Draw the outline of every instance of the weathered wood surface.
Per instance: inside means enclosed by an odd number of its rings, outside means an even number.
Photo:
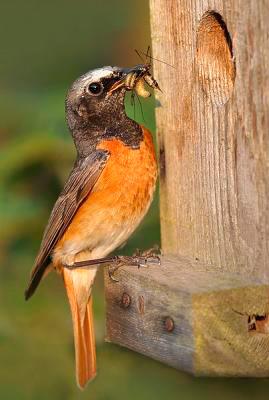
[[[127,347],[177,368],[186,370],[197,375],[236,376],[269,376],[269,325],[268,321],[269,305],[269,287],[256,278],[219,270],[211,266],[179,257],[167,257],[162,257],[162,265],[145,268],[125,267],[119,269],[116,274],[119,283],[112,282],[105,270],[106,303],[107,307],[107,340]]]
[[[157,108],[157,123],[160,157],[160,179],[162,247],[164,252],[177,254],[214,265],[217,270],[236,271],[261,277],[269,277],[269,194],[269,24],[269,11],[268,0],[150,0],[153,57],[174,65],[175,69],[154,60],[154,75],[163,91],[157,95],[162,107]],[[225,22],[228,32],[223,28],[222,17]]]
[[[161,106],[157,108],[157,124],[159,148],[162,250],[166,254],[177,254],[176,263],[165,259],[161,268],[153,267],[138,271],[131,267],[121,269],[118,275],[121,283],[115,284],[106,278],[107,334],[108,339],[171,365],[200,375],[269,376],[269,262],[269,39],[269,6],[266,0],[150,0],[151,25],[153,56],[175,66],[171,67],[154,60],[154,75],[163,91],[157,95]]]

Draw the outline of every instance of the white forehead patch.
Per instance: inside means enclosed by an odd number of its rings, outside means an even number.
[[[69,96],[72,96],[72,92],[74,96],[80,96],[83,92],[85,86],[93,82],[99,82],[101,79],[106,78],[112,77],[115,72],[119,71],[118,67],[105,66],[105,67],[100,68],[93,70],[90,71],[83,75],[74,82],[69,92]]]
[[[106,67],[99,68],[88,72],[82,77],[81,78],[81,82],[88,81],[93,81],[91,82],[99,81],[104,78],[108,78],[112,76],[113,74],[117,69],[117,67],[106,66]]]

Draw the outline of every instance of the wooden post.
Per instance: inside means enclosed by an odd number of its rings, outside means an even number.
[[[156,111],[159,147],[162,253],[177,255],[172,263],[165,257],[159,271],[153,266],[146,272],[127,268],[120,272],[121,284],[106,283],[106,291],[108,312],[107,329],[108,340],[114,341],[180,368],[199,374],[269,376],[269,325],[268,321],[269,305],[269,250],[269,55],[268,34],[269,7],[265,0],[150,0],[153,56],[174,66],[173,68],[159,62],[154,61],[154,75],[163,91],[158,97],[161,105]],[[130,293],[135,305],[128,314],[120,312],[122,291]],[[176,327],[171,336],[156,322],[170,315]],[[141,295],[145,301],[143,307],[139,305]]]
[[[217,0],[213,1],[199,0],[151,0],[151,24],[153,55],[175,66],[175,70],[159,62],[154,62],[154,73],[163,90],[160,99],[162,106],[157,109],[157,120],[161,168],[161,213],[162,247],[165,252],[179,254],[215,265],[217,268],[265,277],[269,276],[268,248],[269,234],[269,56],[268,34],[269,8],[267,2],[262,0]],[[222,28],[224,22],[227,30]]]

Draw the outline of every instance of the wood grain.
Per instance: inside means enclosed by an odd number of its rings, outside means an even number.
[[[250,329],[250,318],[266,316],[269,311],[269,286],[250,276],[244,277],[231,272],[218,271],[212,266],[180,257],[164,256],[161,266],[151,266],[147,268],[124,267],[119,269],[116,276],[119,282],[112,281],[105,270],[105,278],[107,313],[107,330],[106,339],[151,357],[172,366],[198,375],[257,376],[269,376],[269,335],[255,329]]]
[[[239,272],[269,279],[268,255],[269,225],[269,55],[268,33],[269,8],[266,0],[150,0],[153,56],[171,64],[176,68],[154,61],[154,75],[163,91],[157,96],[162,106],[157,109],[157,123],[159,143],[162,248],[164,252],[176,254],[213,265],[218,270]],[[217,13],[225,23],[228,31],[228,38],[212,17],[212,12]]]
[[[159,152],[162,249],[165,255],[161,266],[138,270],[127,266],[119,271],[119,283],[115,284],[106,277],[107,339],[180,369],[199,375],[220,376],[269,376],[269,193],[269,6],[266,0],[150,0],[151,25],[153,56],[174,66],[170,67],[154,60],[154,75],[163,91],[157,96],[161,106],[157,108],[157,123]],[[166,255],[175,254],[176,260]]]

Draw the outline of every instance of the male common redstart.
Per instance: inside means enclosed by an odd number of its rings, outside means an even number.
[[[25,294],[26,300],[33,294],[46,270],[52,265],[62,275],[70,304],[73,322],[76,363],[76,376],[79,387],[83,388],[87,382],[96,375],[95,337],[93,323],[91,290],[96,273],[97,267],[70,269],[77,262],[105,257],[124,242],[138,226],[150,206],[156,184],[157,168],[154,148],[150,132],[126,116],[124,102],[126,90],[135,89],[136,82],[134,78],[132,88],[125,84],[126,78],[132,74],[137,78],[137,82],[149,74],[148,69],[137,66],[129,69],[123,69],[116,67],[105,67],[88,72],[75,81],[68,93],[66,101],[66,117],[77,151],[77,159],[62,192],[55,204],[48,222],[27,290]]]

